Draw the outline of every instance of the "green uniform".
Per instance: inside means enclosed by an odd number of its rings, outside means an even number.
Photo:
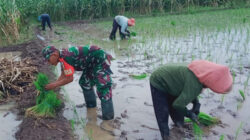
[[[199,81],[192,71],[189,70],[185,64],[170,64],[162,66],[155,71],[152,74],[150,78],[150,82],[154,87],[167,94],[169,94],[176,97],[175,101],[173,102],[172,107],[184,115],[186,115],[187,109],[186,111],[186,106],[194,100],[200,94],[203,87],[203,86]]]

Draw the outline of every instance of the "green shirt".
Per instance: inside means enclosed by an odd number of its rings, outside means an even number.
[[[169,64],[161,67],[157,69],[157,70],[153,72],[150,78],[150,83],[156,88],[166,93],[166,94],[170,94],[173,96],[177,97],[174,102],[173,101],[172,107],[177,110],[184,115],[186,115],[187,109],[186,111],[186,106],[194,100],[201,93],[203,86],[199,81],[192,71],[189,70],[186,65],[182,64]]]

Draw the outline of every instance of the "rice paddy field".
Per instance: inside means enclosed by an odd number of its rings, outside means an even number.
[[[97,45],[109,53],[115,58],[111,63],[113,86],[113,100],[115,112],[115,119],[111,121],[104,121],[100,119],[101,111],[100,100],[98,99],[98,108],[86,110],[83,94],[78,82],[82,72],[75,72],[73,82],[63,87],[60,91],[64,98],[63,116],[69,121],[74,135],[74,139],[81,140],[160,140],[161,137],[156,120],[153,108],[149,84],[149,78],[151,73],[159,66],[169,63],[189,63],[193,60],[197,60],[202,59],[229,66],[233,77],[233,90],[228,94],[223,95],[217,94],[208,89],[204,89],[199,97],[201,105],[201,111],[219,119],[221,123],[208,127],[200,126],[203,132],[201,137],[197,138],[193,131],[192,125],[188,124],[182,129],[176,128],[170,118],[170,138],[174,140],[191,140],[195,139],[212,140],[250,140],[250,113],[248,108],[250,104],[249,98],[250,94],[250,8],[240,8],[234,9],[197,12],[176,15],[168,14],[153,16],[136,16],[136,26],[128,28],[131,31],[136,32],[136,36],[126,40],[121,40],[117,32],[117,38],[114,42],[108,38],[112,28],[113,18],[92,22],[80,21],[71,21],[67,22],[53,23],[53,31],[48,31],[34,34],[47,45],[53,45],[59,48],[66,48],[74,46]],[[8,140],[16,138],[7,136],[14,135],[19,121],[10,125],[4,124],[4,128],[0,127],[0,131],[5,129],[6,133],[2,131],[1,136],[6,136]],[[7,104],[5,109],[0,108],[0,121],[6,118],[1,114],[6,114]],[[60,73],[60,66],[52,68],[57,77]],[[9,117],[9,121],[14,121],[12,113]],[[144,78],[136,78],[133,75],[140,76]]]
[[[95,44],[107,51],[115,57],[111,67],[113,72],[113,99],[116,119],[112,123],[115,127],[107,129],[101,127],[106,124],[101,119],[93,117],[87,118],[91,113],[86,111],[80,104],[84,101],[81,89],[78,85],[78,80],[82,73],[76,73],[74,82],[64,87],[63,93],[67,97],[68,101],[64,115],[71,121],[75,128],[76,137],[80,139],[101,139],[105,136],[109,139],[143,139],[148,140],[157,139],[161,139],[154,114],[149,85],[149,76],[159,66],[169,63],[188,63],[194,60],[203,59],[229,66],[234,79],[233,89],[229,94],[221,95],[214,93],[208,89],[204,89],[202,93],[199,97],[201,104],[201,111],[221,119],[221,124],[208,128],[204,126],[202,139],[212,140],[221,138],[230,140],[237,139],[241,140],[250,139],[250,114],[248,108],[250,104],[249,100],[250,58],[250,9],[235,9],[233,10],[223,10],[193,13],[193,14],[168,15],[152,17],[136,17],[136,26],[128,29],[137,33],[137,36],[127,40],[120,40],[117,33],[117,41],[110,41],[108,38],[112,25],[112,19],[92,23],[78,22],[69,22],[55,25],[55,31],[42,34],[43,37],[48,38],[47,43],[55,46],[59,48],[66,48],[73,45],[78,46],[90,44]],[[189,127],[180,132],[173,125],[170,132],[173,139],[195,139]],[[132,78],[131,75],[140,75],[145,73],[147,78],[139,80]],[[97,110],[97,116],[101,114],[100,103]],[[100,133],[99,137],[96,133]]]

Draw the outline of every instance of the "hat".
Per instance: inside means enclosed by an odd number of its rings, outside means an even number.
[[[53,52],[57,51],[57,49],[53,46],[48,46],[44,48],[43,47],[42,53],[43,57],[47,60],[48,60]]]
[[[128,25],[130,26],[134,26],[135,24],[135,19],[134,18],[130,18],[129,20],[128,18]]]
[[[226,93],[232,85],[232,76],[228,67],[210,62],[205,60],[198,60],[191,62],[188,66],[188,67],[196,76],[201,83],[212,90],[213,91],[217,93]]]

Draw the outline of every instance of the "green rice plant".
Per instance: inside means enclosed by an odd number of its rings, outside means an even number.
[[[71,119],[70,121],[72,129],[73,129],[74,132],[75,128],[75,120]]]
[[[200,124],[202,124],[206,126],[209,126],[217,124],[221,121],[220,120],[205,113],[201,112],[200,112],[198,116],[198,120]],[[187,118],[186,120],[185,118],[185,122],[192,122],[191,119]]]
[[[47,92],[49,92],[45,90],[45,84],[46,86],[49,82],[48,78],[45,74],[41,73],[40,72],[37,76],[37,78],[35,82],[34,83],[35,86],[38,91],[39,94],[36,99],[36,104],[40,104],[44,99],[46,95]]]
[[[221,98],[221,104],[223,104],[225,96],[226,95],[222,95]]]
[[[219,140],[224,140],[224,135],[221,135]]]
[[[176,24],[176,22],[174,21],[172,21],[169,23],[173,26],[177,25]]]
[[[245,100],[245,96],[244,91],[240,90],[239,91],[239,92],[241,96],[243,98],[243,102]]]
[[[197,123],[193,122],[193,129],[195,137],[195,140],[202,140],[203,131],[201,129],[198,125]]]
[[[131,32],[130,35],[132,36],[136,36],[138,34],[135,32]]]
[[[138,75],[130,74],[132,75],[128,75],[134,79],[140,80],[146,78],[147,76],[147,74],[145,73]]]
[[[237,140],[240,132],[243,126],[243,122],[241,122],[239,127],[237,128],[235,136],[235,140]]]

